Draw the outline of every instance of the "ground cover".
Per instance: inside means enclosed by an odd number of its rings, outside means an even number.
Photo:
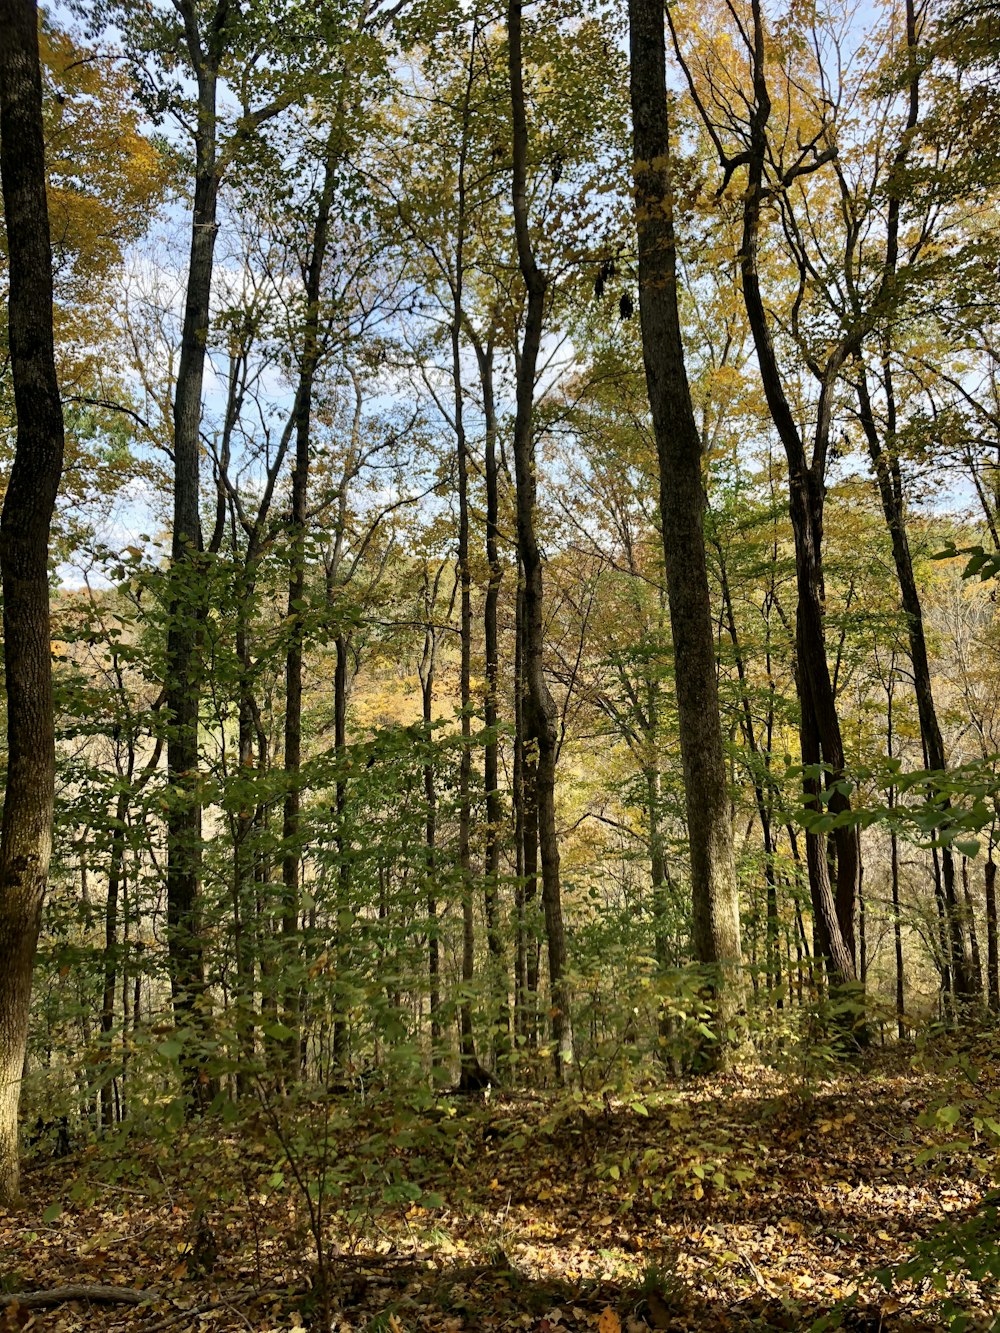
[[[0,1273],[5,1291],[48,1293],[49,1305],[9,1302],[0,1312],[0,1328],[265,1330],[323,1326],[323,1288],[330,1327],[342,1333],[457,1333],[461,1330],[532,1330],[536,1333],[809,1328],[827,1314],[833,1327],[910,1331],[942,1326],[940,1295],[926,1270],[888,1291],[873,1274],[902,1264],[922,1245],[930,1255],[978,1217],[990,1218],[987,1134],[953,1140],[971,1114],[967,1083],[899,1061],[808,1083],[757,1070],[620,1096],[496,1095],[490,1100],[331,1096],[293,1107],[264,1102],[234,1121],[172,1126],[167,1112],[155,1134],[137,1127],[116,1143],[88,1144],[67,1158],[38,1157],[24,1176],[25,1206],[0,1217]],[[975,1327],[987,1327],[999,1308],[988,1271],[980,1282],[939,1279]],[[98,1283],[134,1291],[136,1304],[98,1300]],[[83,1288],[76,1299],[54,1300],[63,1287]],[[317,1265],[317,1235],[323,1237],[325,1264]]]

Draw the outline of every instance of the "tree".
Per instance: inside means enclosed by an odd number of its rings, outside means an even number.
[[[675,661],[675,677],[690,849],[695,957],[715,971],[722,1028],[739,1008],[740,922],[726,766],[721,733],[712,614],[705,549],[701,437],[695,420],[685,368],[677,295],[677,279],[662,6],[650,0],[630,0],[629,11],[637,227],[639,240],[639,301],[645,370],[659,463],[659,503]]]
[[[692,98],[720,159],[726,187],[736,170],[746,167],[746,187],[742,195],[739,265],[743,297],[770,415],[787,458],[789,507],[795,543],[798,592],[796,619],[796,681],[800,707],[800,736],[806,804],[819,815],[825,802],[832,816],[841,816],[830,839],[837,851],[833,886],[825,835],[808,829],[806,839],[810,886],[823,955],[829,960],[832,976],[844,982],[856,979],[854,923],[861,872],[860,841],[856,827],[846,817],[852,808],[843,779],[846,759],[835,689],[827,654],[824,624],[823,515],[835,392],[845,363],[858,346],[859,330],[852,328],[826,349],[825,357],[807,362],[819,385],[811,455],[786,389],[764,298],[759,269],[766,207],[773,197],[781,197],[795,181],[819,169],[836,156],[824,93],[813,94],[819,109],[817,125],[797,126],[794,147],[790,123],[774,132],[789,142],[772,143],[772,96],[767,27],[760,0],[751,0],[749,24],[735,17],[742,62],[737,76],[746,88],[730,115],[709,110],[715,104],[700,93],[689,61],[681,59]],[[728,148],[721,135],[733,130],[738,147]],[[807,268],[797,275],[801,286],[809,281]],[[726,93],[719,90],[719,107],[726,106]],[[786,76],[790,94],[796,75]],[[707,71],[710,90],[714,89],[712,69]]]
[[[513,145],[512,203],[518,262],[527,297],[517,379],[513,448],[515,465],[517,533],[523,583],[523,674],[525,689],[523,707],[525,740],[534,748],[534,786],[551,992],[556,1075],[563,1078],[572,1055],[571,1015],[565,977],[566,949],[562,911],[558,839],[555,814],[555,782],[558,737],[555,706],[543,672],[543,566],[536,528],[537,481],[534,432],[534,393],[549,279],[537,263],[529,225],[527,186],[528,142],[522,51],[522,0],[511,0],[508,9],[509,70],[511,94]]]
[[[52,843],[55,758],[49,615],[49,534],[63,462],[64,434],[53,337],[53,283],[46,186],[37,6],[32,0],[4,0],[0,5],[0,160],[10,271],[8,328],[17,424],[16,452],[0,519],[0,571],[4,600],[3,621],[7,700],[8,761],[0,849],[0,1199],[10,1203],[19,1193],[17,1118],[31,991],[32,970]]]

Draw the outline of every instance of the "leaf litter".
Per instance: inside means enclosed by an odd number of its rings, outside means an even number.
[[[912,1333],[941,1326],[931,1283],[886,1290],[873,1273],[897,1265],[944,1221],[968,1217],[990,1184],[963,1153],[935,1154],[941,1135],[917,1122],[936,1089],[930,1075],[908,1071],[842,1075],[805,1091],[761,1070],[719,1077],[630,1098],[501,1095],[488,1104],[447,1098],[427,1113],[402,1111],[390,1101],[348,1106],[322,1120],[324,1176],[335,1184],[321,1214],[327,1259],[329,1327],[337,1333],[459,1333],[463,1330],[530,1330],[534,1333],[642,1333],[648,1330],[806,1329],[832,1310],[827,1326]],[[318,1308],[315,1233],[303,1188],[321,1197],[307,1164],[275,1169],[275,1144],[260,1116],[236,1124],[186,1126],[170,1144],[130,1138],[128,1172],[115,1179],[104,1146],[91,1144],[73,1160],[41,1161],[25,1172],[23,1208],[0,1216],[0,1275],[6,1292],[106,1284],[150,1291],[149,1304],[105,1306],[81,1298],[39,1311],[10,1303],[0,1310],[0,1330],[276,1330],[324,1327]],[[990,1326],[994,1294],[969,1282],[962,1293],[973,1327]],[[376,1174],[407,1187],[382,1188]]]

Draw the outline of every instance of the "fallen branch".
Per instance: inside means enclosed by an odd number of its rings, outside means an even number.
[[[149,1289],[137,1289],[98,1284],[90,1285],[73,1285],[58,1287],[43,1291],[8,1293],[0,1294],[0,1306],[16,1304],[28,1309],[50,1307],[73,1301],[88,1301],[107,1304],[120,1303],[137,1305],[162,1299],[157,1291]]]

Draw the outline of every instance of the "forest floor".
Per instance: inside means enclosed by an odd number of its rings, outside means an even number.
[[[981,1203],[990,1182],[989,1124],[998,1075],[992,1053],[972,1057],[977,1083],[916,1067],[900,1052],[865,1069],[807,1082],[757,1070],[618,1097],[495,1096],[489,1103],[454,1097],[416,1108],[339,1096],[291,1113],[262,1105],[233,1123],[134,1132],[114,1148],[92,1143],[69,1157],[29,1162],[21,1210],[0,1216],[0,1278],[5,1292],[109,1283],[148,1292],[145,1304],[100,1304],[86,1297],[43,1309],[10,1303],[0,1310],[0,1330],[273,1330],[303,1327],[374,1333],[457,1333],[461,1330],[530,1330],[534,1333],[643,1333],[647,1330],[809,1329],[830,1313],[828,1327],[903,1332],[944,1326],[935,1274],[977,1328],[989,1328],[999,1308],[996,1282],[945,1279],[951,1242],[995,1212]],[[887,1290],[874,1274],[905,1261],[923,1246],[930,1258],[916,1277]],[[318,1310],[315,1235],[321,1232],[327,1254],[327,1319]],[[310,1214],[304,1191],[318,1196],[322,1184],[327,1210]],[[985,1240],[994,1268],[1000,1234]]]

